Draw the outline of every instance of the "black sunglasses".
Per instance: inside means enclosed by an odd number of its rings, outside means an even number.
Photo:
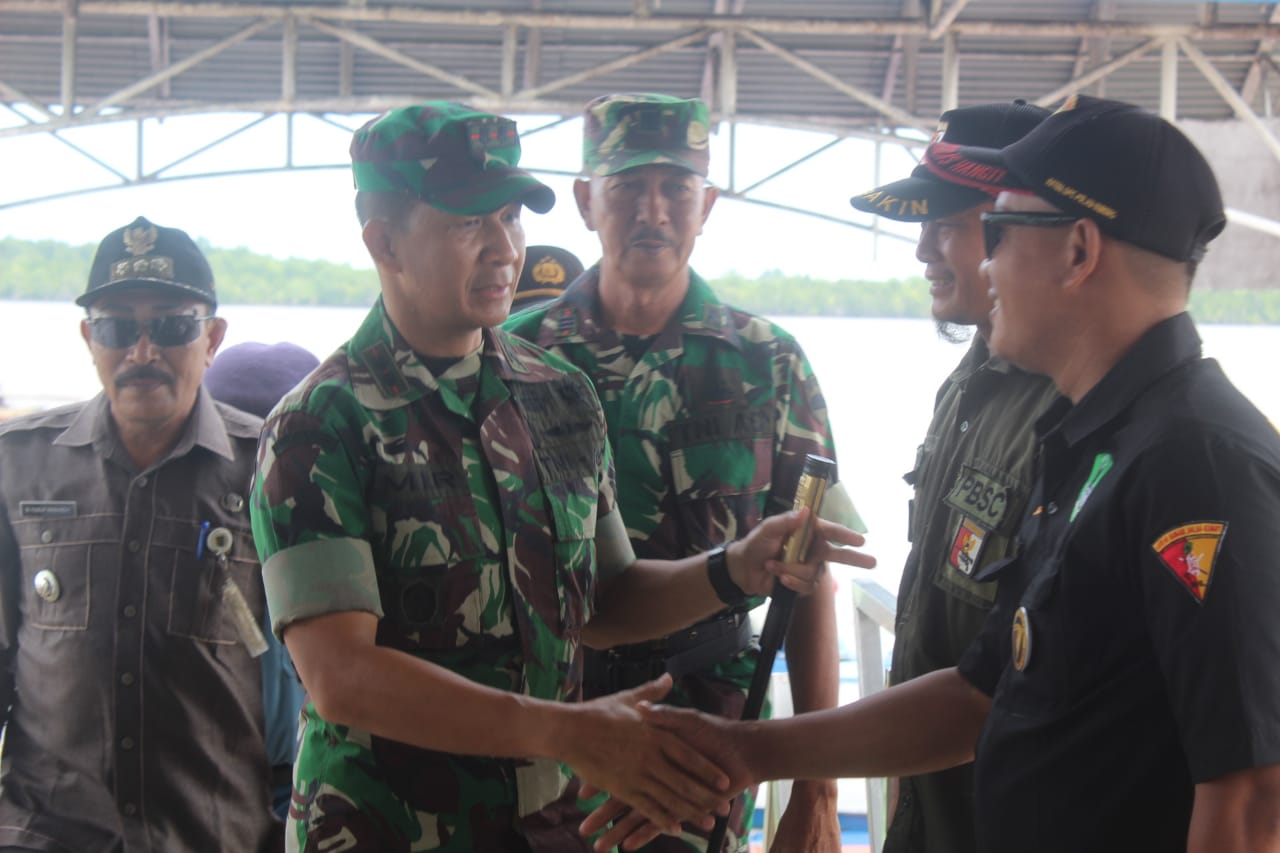
[[[1007,211],[985,212],[981,214],[985,252],[987,259],[992,257],[1003,236],[1003,230],[1006,226],[1013,225],[1048,228],[1066,226],[1078,221],[1079,217],[1060,213],[1029,211],[1025,212]]]
[[[214,318],[209,316],[181,314],[177,315],[164,315],[141,321],[131,317],[101,316],[89,318],[90,336],[95,343],[110,349],[126,349],[136,344],[144,331],[152,344],[161,347],[174,347],[190,344],[199,337],[202,323]]]

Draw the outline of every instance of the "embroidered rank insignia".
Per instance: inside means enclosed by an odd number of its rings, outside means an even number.
[[[972,576],[978,563],[983,545],[988,531],[968,518],[962,518],[960,523],[950,551],[949,560],[950,565],[967,576]]]
[[[1011,643],[1012,661],[1016,670],[1020,672],[1024,671],[1029,662],[1032,649],[1032,635],[1028,612],[1025,607],[1019,607],[1015,614],[1011,629]]]
[[[557,337],[567,337],[577,333],[578,326],[576,312],[571,307],[562,307],[557,318]]]
[[[1204,601],[1210,584],[1216,558],[1220,550],[1227,526],[1226,522],[1195,522],[1171,528],[1153,542],[1152,547],[1163,563],[1188,590],[1198,603]]]

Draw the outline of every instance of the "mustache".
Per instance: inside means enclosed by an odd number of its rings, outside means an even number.
[[[640,228],[633,232],[630,239],[632,243],[644,241],[647,242],[660,242],[664,244],[670,244],[671,240],[666,234],[659,229],[653,228]]]
[[[142,365],[128,369],[114,378],[114,385],[118,387],[135,382],[144,382],[157,381],[169,385],[173,385],[173,377],[161,370],[151,365]]]

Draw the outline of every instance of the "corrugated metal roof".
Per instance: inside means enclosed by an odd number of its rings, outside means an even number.
[[[296,94],[310,110],[351,111],[359,99],[382,101],[406,97],[483,98],[489,107],[514,112],[574,111],[585,99],[612,88],[707,93],[721,115],[729,108],[712,82],[736,70],[737,113],[766,117],[810,116],[843,130],[872,129],[885,123],[884,115],[849,93],[848,87],[886,101],[928,124],[942,110],[944,32],[930,33],[929,0],[852,0],[824,2],[762,2],[758,0],[498,0],[462,5],[419,0],[388,3],[286,2],[183,3],[168,11],[164,6],[113,0],[84,1],[76,20],[74,93],[81,106],[95,103],[174,63],[186,61],[260,19],[272,22],[264,30],[176,75],[166,86],[144,89],[119,99],[125,112],[134,104],[151,116],[168,100],[204,102],[210,110],[259,102],[287,110],[283,16],[297,23]],[[1276,4],[1159,2],[1108,0],[948,0],[940,13],[962,6],[945,31],[956,36],[959,104],[1022,96],[1036,98],[1167,31],[1151,27],[1180,27],[1238,91],[1254,75],[1247,92],[1254,109],[1264,109],[1280,75],[1268,59],[1273,46],[1254,36],[1280,36]],[[55,0],[0,0],[0,89],[0,100],[17,105],[23,96],[47,108],[60,102],[65,3]],[[1159,98],[1162,62],[1158,47],[1088,88],[1155,107]],[[1183,56],[1178,75],[1178,117],[1218,119],[1233,114],[1208,81]],[[688,44],[595,76],[591,70],[698,32],[707,23],[713,28]],[[573,75],[582,77],[527,97],[527,91]],[[723,60],[725,33],[734,35],[733,65]],[[1252,29],[1241,38],[1223,38],[1240,26]],[[350,48],[330,27],[352,33]],[[504,37],[511,46],[504,82]],[[443,75],[424,73],[423,64],[443,70]],[[371,52],[365,39],[384,49]]]

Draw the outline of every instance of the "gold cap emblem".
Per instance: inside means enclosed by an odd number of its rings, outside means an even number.
[[[566,272],[564,268],[557,260],[549,256],[541,259],[532,269],[532,278],[535,283],[543,285],[564,285],[566,277]]]
[[[153,251],[158,237],[157,227],[149,223],[144,226],[135,226],[126,228],[123,235],[123,241],[126,249],[132,256],[141,256],[146,255]]]

